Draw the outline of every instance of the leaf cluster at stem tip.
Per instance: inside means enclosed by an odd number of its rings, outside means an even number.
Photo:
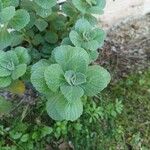
[[[103,90],[107,86],[110,81],[110,75],[106,69],[98,65],[91,65],[97,58],[99,54],[98,49],[103,45],[106,35],[104,31],[96,26],[97,20],[92,14],[102,14],[106,3],[105,0],[66,0],[60,5],[57,0],[6,0],[0,0],[0,88],[3,89],[11,86],[17,80],[24,80],[30,82],[37,91],[47,99],[46,108],[48,115],[55,120],[69,120],[73,121],[79,118],[83,111],[83,98],[90,96],[94,96]]]

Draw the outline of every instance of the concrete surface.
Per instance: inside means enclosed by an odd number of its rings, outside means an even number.
[[[150,12],[150,0],[106,0],[107,2],[106,9],[105,7],[104,14],[102,16],[98,16],[97,15],[98,19],[102,20],[102,21],[106,28],[107,27],[109,28],[111,26],[115,24],[121,20],[122,20],[129,17],[140,16],[145,14],[149,12]]]

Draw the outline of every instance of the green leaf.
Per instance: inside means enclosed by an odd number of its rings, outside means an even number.
[[[90,13],[96,14],[100,14],[102,13],[104,8],[106,4],[106,1],[104,0],[85,0],[87,1],[79,0],[72,0],[73,3],[76,8],[84,14],[92,14]]]
[[[45,80],[44,75],[45,70],[49,65],[48,61],[44,60],[40,60],[40,61],[33,65],[32,68],[31,73],[32,71],[31,78],[31,82],[35,88],[35,89],[41,93],[46,94],[50,92],[50,90],[47,85]]]
[[[19,64],[19,62],[18,58],[16,54],[13,50],[11,50],[4,53],[7,55],[3,58],[3,59],[7,66],[6,68],[11,69],[9,70],[13,70],[15,68],[13,67]],[[6,64],[6,62],[7,62],[7,63]],[[8,63],[9,63],[9,64],[8,65]]]
[[[64,120],[64,116],[61,116],[61,113],[59,109],[58,111],[59,103],[62,101],[64,101],[63,95],[59,94],[55,94],[51,93],[52,94],[47,97],[48,100],[46,104],[46,110],[48,114],[52,119],[57,120]]]
[[[0,12],[2,11],[3,5],[2,7],[3,3],[2,5],[2,0],[0,0]]]
[[[74,121],[78,119],[81,115],[83,111],[83,105],[81,101],[82,100],[77,100],[71,103],[68,103],[64,101],[63,100],[61,105],[64,106],[59,108],[61,108],[60,111],[62,111],[62,116],[64,116],[64,119],[67,120]]]
[[[95,28],[92,26],[91,25],[86,19],[79,19],[76,24],[75,27],[75,29],[70,32],[69,36],[72,43],[76,46],[81,47],[88,51],[88,50],[95,51],[103,45],[105,37],[105,32],[103,30],[96,28]]]
[[[62,14],[56,14],[58,15],[54,14],[54,16],[53,15],[52,13],[51,17],[52,17],[55,17],[51,19],[51,26],[53,29],[54,30],[64,32],[62,31],[67,30],[66,28],[67,18]]]
[[[76,46],[81,47],[84,42],[84,41],[79,33],[73,30],[72,30],[69,35],[69,37],[72,43]]]
[[[13,130],[9,132],[11,138],[15,139],[16,140],[21,138],[22,134],[21,132],[17,132]]]
[[[21,137],[20,141],[23,142],[27,142],[29,139],[29,134],[25,134]]]
[[[48,23],[43,19],[38,19],[35,21],[35,25],[39,30],[40,31],[44,31],[48,25]]]
[[[91,14],[85,14],[84,17],[87,21],[88,20],[89,23],[94,26],[99,23],[98,22],[98,21],[96,17]],[[81,15],[82,17],[82,14]]]
[[[61,45],[69,45],[73,46],[73,45],[69,37],[67,37],[63,39],[61,43]]]
[[[64,75],[65,78],[68,84],[73,85],[74,83],[74,81],[76,78],[75,72],[71,70],[67,71],[66,71]]]
[[[54,32],[49,31],[48,32],[47,31],[45,35],[45,39],[48,43],[55,44],[58,40],[58,35]]]
[[[24,75],[26,71],[27,67],[27,65],[25,64],[21,64],[17,66],[16,66],[14,71],[12,72],[12,76],[11,76],[13,80],[15,80]]]
[[[10,76],[6,77],[0,77],[0,88],[4,88],[8,87],[11,83],[12,80]]]
[[[32,1],[34,0],[20,0],[22,1],[18,0],[20,1],[20,5],[22,9],[23,8],[29,12],[32,12],[33,10],[35,5],[37,5]]]
[[[106,39],[106,34],[104,30],[97,28],[93,30],[93,36],[94,38],[93,39],[97,41],[99,44],[98,43],[98,48],[100,48],[104,43],[105,37]]]
[[[50,90],[47,85],[45,80],[44,75],[45,68],[39,68],[38,70],[34,71],[31,75],[31,83],[32,83],[36,90],[43,94],[47,94],[51,91]]]
[[[74,81],[74,85],[78,85],[82,84],[86,82],[86,76],[84,74],[80,73],[76,73],[76,80]]]
[[[22,35],[21,33],[17,31],[14,31],[12,32],[11,33],[12,38],[13,36],[11,46],[14,47],[18,45],[21,45],[24,39],[23,33]]]
[[[0,28],[0,50],[2,50],[7,47],[11,45],[12,40],[12,36],[11,35],[6,29],[2,28]]]
[[[2,10],[0,13],[0,21],[2,24],[5,23],[9,22],[13,17],[15,14],[15,7],[11,6],[10,6],[8,7],[7,7],[3,9]]]
[[[35,5],[35,8],[34,8],[36,12],[36,14],[43,18],[46,18],[51,15],[52,11],[52,9],[51,8],[47,9],[45,9],[37,5]]]
[[[87,20],[83,18],[78,20],[77,21],[75,25],[75,30],[80,32],[83,33],[92,29],[92,27],[90,23],[87,21],[89,20]]]
[[[84,89],[85,95],[89,96],[93,96],[97,94],[105,88],[107,87],[108,83],[109,83],[111,78],[109,72],[105,69],[104,68],[97,65],[93,66],[90,66],[87,71],[87,82],[84,84],[80,86]]]
[[[99,44],[102,44],[95,40],[90,40],[81,44],[83,45],[80,47],[84,47],[83,48],[88,50],[95,51],[102,46]]]
[[[31,70],[32,74],[35,70],[36,71],[41,68],[45,68],[49,66],[50,64],[50,62],[48,60],[42,59],[41,60],[33,65]]]
[[[0,114],[2,114],[9,113],[12,107],[12,103],[11,102],[6,100],[4,97],[0,96]]]
[[[77,73],[71,70],[67,71],[66,71],[64,76],[69,85],[79,85],[86,82],[86,78],[84,74],[80,73]]]
[[[1,52],[0,55],[1,53],[0,58],[0,65],[1,67],[6,69],[10,71],[10,72],[14,70],[15,69],[15,65],[18,65],[19,62],[17,56],[14,51],[8,51],[6,52]]]
[[[53,54],[55,59],[57,63],[61,65],[64,71],[72,70],[76,72],[79,72],[84,73],[86,70],[89,63],[89,57],[87,53],[84,49],[77,47],[67,46],[63,45],[63,46],[58,47],[54,49]]]
[[[16,7],[19,5],[19,0],[10,0],[11,4],[10,2],[10,5]]]
[[[37,34],[33,36],[35,37],[32,39],[32,41],[33,45],[38,46],[40,44],[44,43],[45,42],[43,36],[41,34]]]
[[[81,87],[77,86],[63,85],[64,86],[60,86],[62,87],[60,88],[62,93],[66,99],[70,102],[73,102],[78,100],[84,95],[84,91]]]
[[[34,0],[35,2],[36,3],[40,6],[45,9],[47,9],[51,8],[56,5],[57,1],[55,0]]]
[[[14,48],[16,49],[14,50],[18,58],[20,64],[29,64],[31,59],[30,55],[28,54],[28,50],[23,47],[16,47],[18,48]]]
[[[19,4],[19,0],[1,0],[3,4],[3,6],[4,8],[10,6],[12,6],[17,7]]]
[[[99,55],[99,53],[96,49],[96,51],[88,51],[89,56],[91,61],[92,62],[96,61]]]
[[[81,101],[82,100],[77,100],[71,103],[68,103],[68,101],[64,99],[63,95],[59,93],[55,93],[57,94],[52,94],[52,95],[47,97],[48,100],[46,105],[46,109],[48,114],[52,119],[57,120],[69,120],[73,121],[79,118],[83,111],[83,105]]]
[[[6,68],[5,68],[1,66],[0,67],[0,77],[5,77],[11,75],[11,71]]]
[[[51,134],[53,130],[53,128],[48,126],[43,126],[45,127],[41,128],[41,138],[45,138],[44,137]]]
[[[96,4],[97,2],[96,6],[91,7],[88,11],[88,8],[87,11],[91,12],[89,13],[98,14],[103,14],[103,9],[105,8],[106,4],[106,0],[96,0]]]
[[[5,77],[11,75],[11,71],[6,68],[3,64],[3,61],[5,61],[6,55],[6,53],[2,51],[0,51],[0,77]]]
[[[68,1],[66,2],[62,5],[62,9],[65,14],[71,17],[74,16],[76,17],[78,15],[78,11],[74,6],[71,1]]]
[[[25,10],[24,9],[21,9],[17,10],[15,15],[10,22],[10,26],[16,30],[18,31],[25,27],[29,22],[30,21],[30,17],[29,13]]]
[[[60,65],[56,64],[53,64],[48,67],[46,69],[44,74],[46,82],[49,88],[54,92],[56,92],[59,88],[62,83],[63,79],[63,74],[64,74],[62,69]]]
[[[36,18],[37,20],[36,12],[30,11],[32,12],[29,12],[30,17],[30,21],[25,28],[25,29],[29,31],[26,32],[33,32],[32,28],[35,24]],[[30,3],[30,5],[31,5],[31,4]],[[30,29],[32,30],[29,30]]]

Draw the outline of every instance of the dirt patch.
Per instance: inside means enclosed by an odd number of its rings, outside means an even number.
[[[139,18],[129,18],[114,26],[109,30],[108,31],[107,38],[103,47],[101,51],[99,52],[101,53],[97,62],[98,63],[108,68],[112,74],[115,80],[116,79],[123,77],[133,72],[141,71],[146,68],[150,67],[150,14],[149,14]]]

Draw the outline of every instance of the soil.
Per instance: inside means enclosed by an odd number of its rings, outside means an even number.
[[[135,18],[129,18],[115,25],[110,29],[108,31],[107,38],[103,47],[100,51],[100,55],[96,63],[106,67],[112,74],[113,78],[113,80],[124,77],[131,73],[144,70],[145,69],[150,67],[150,14],[141,17]]]

